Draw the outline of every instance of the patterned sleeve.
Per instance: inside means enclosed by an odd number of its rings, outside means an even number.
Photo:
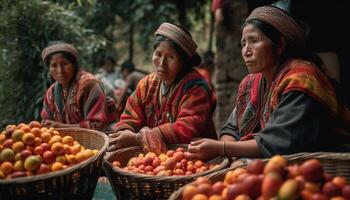
[[[204,84],[197,83],[198,85],[194,86],[185,92],[179,103],[179,113],[175,122],[173,123],[166,123],[152,129],[154,131],[158,131],[163,137],[166,143],[189,143],[192,138],[198,137],[213,136],[212,139],[216,137],[215,129],[210,127],[211,122],[212,118],[212,113],[215,107],[216,103],[216,97],[212,94],[208,85]]]
[[[146,117],[143,110],[144,110],[144,104],[141,100],[146,98],[147,84],[147,79],[142,79],[138,85],[136,89],[128,99],[124,110],[122,114],[121,115],[120,120],[113,129],[116,131],[127,129],[130,130],[134,132],[138,132],[142,127],[147,126],[146,121]]]
[[[79,97],[79,101],[81,102],[80,107],[82,108],[84,120],[79,123],[81,128],[90,128],[98,130],[102,130],[106,129],[108,125],[108,121],[106,103],[106,97],[102,89],[96,80],[93,80],[88,83],[81,89],[82,93]]]

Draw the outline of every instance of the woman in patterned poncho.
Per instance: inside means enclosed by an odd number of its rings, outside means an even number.
[[[158,153],[166,151],[166,144],[189,143],[192,138],[198,137],[217,138],[212,119],[212,117],[216,104],[216,98],[209,84],[193,67],[199,65],[201,60],[196,50],[197,46],[192,39],[191,35],[184,29],[169,23],[163,23],[155,33],[156,36],[152,61],[156,71],[142,79],[138,85],[135,92],[129,97],[124,111],[119,122],[115,127],[115,133],[110,136],[110,146],[109,151],[131,146],[139,145],[143,146],[146,151],[150,151]]]

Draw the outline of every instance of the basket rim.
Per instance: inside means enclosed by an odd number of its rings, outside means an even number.
[[[59,171],[46,173],[47,174],[37,175],[24,177],[20,177],[11,179],[6,179],[0,180],[0,185],[7,184],[25,183],[29,182],[38,181],[51,178],[56,176],[59,175],[65,175],[70,173],[78,169],[84,168],[86,166],[90,163],[95,161],[105,152],[107,147],[108,147],[108,137],[102,132],[95,130],[83,128],[56,128],[56,130],[70,132],[68,131],[81,132],[87,132],[98,135],[104,138],[105,142],[105,143],[100,151],[99,149],[99,153],[82,162],[75,165]]]
[[[133,173],[124,171],[122,168],[119,168],[113,167],[112,163],[109,161],[110,157],[114,156],[116,154],[121,153],[126,151],[139,150],[143,151],[141,150],[143,149],[139,146],[134,146],[132,147],[124,148],[110,153],[109,155],[104,158],[104,162],[109,168],[113,170],[114,173],[117,173],[121,175],[130,177],[134,178],[143,179],[147,181],[171,181],[182,180],[180,181],[190,180],[197,177],[202,176],[206,176],[209,174],[214,173],[223,169],[228,166],[229,162],[229,161],[228,157],[219,156],[212,159],[208,161],[205,162],[208,162],[213,161],[217,159],[221,159],[222,160],[218,167],[202,172],[190,175],[168,176],[164,176],[150,175]],[[186,144],[177,144],[177,146],[183,146]]]

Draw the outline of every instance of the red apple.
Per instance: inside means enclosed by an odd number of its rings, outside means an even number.
[[[21,155],[21,159],[24,160],[29,156],[33,155],[32,154],[32,152],[30,150],[26,149],[24,150],[20,153]]]
[[[341,193],[341,188],[336,185],[335,184],[331,182],[328,182],[323,185],[322,190],[323,194],[324,194],[329,198],[340,195]]]
[[[346,199],[350,199],[350,185],[347,185],[343,187],[342,190],[342,197],[343,195]]]
[[[262,174],[265,166],[265,163],[263,161],[259,160],[255,160],[251,162],[247,165],[247,171],[252,174]]]
[[[55,161],[55,157],[53,153],[50,151],[45,151],[42,156],[44,163],[49,164],[53,163]]]
[[[324,171],[322,166],[319,160],[315,159],[309,159],[311,160],[304,161],[300,167],[300,174],[304,177],[306,181],[315,182],[316,182],[320,181],[323,177]]]
[[[42,163],[36,172],[36,174],[43,174],[51,172],[50,171],[50,169],[48,165],[43,163]]]

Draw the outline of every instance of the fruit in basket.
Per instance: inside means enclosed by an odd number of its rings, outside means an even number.
[[[246,170],[247,168],[248,173],[255,174],[261,174],[263,172],[265,165],[265,163],[263,161],[259,160],[255,160],[253,161],[248,164]]]
[[[323,177],[324,173],[323,168],[319,160],[313,159],[309,159],[311,160],[307,160],[301,164],[300,169],[300,174],[304,177],[306,181],[316,182],[320,181]]]
[[[34,171],[38,168],[39,168],[40,165],[42,161],[41,162],[41,157],[40,157],[36,155],[32,155],[32,156],[27,157],[24,162],[24,168],[28,171]]]
[[[346,199],[350,199],[350,185],[347,185],[343,187],[342,190],[342,197],[343,195]]]
[[[269,199],[275,196],[278,192],[283,182],[283,178],[278,173],[274,172],[269,172],[271,173],[266,174],[263,180],[261,190],[262,195],[264,199]]]
[[[226,187],[224,183],[221,181],[219,181],[215,183],[212,185],[212,187],[214,194],[221,194],[225,187]]]
[[[262,179],[262,177],[255,174],[249,174],[249,175],[245,177],[242,181],[243,186],[245,187],[246,191],[249,191],[249,195],[252,199],[256,199],[257,197],[261,195]]]
[[[199,160],[188,160],[185,155],[184,148],[178,148],[175,150],[170,150],[157,156],[154,152],[149,152],[145,154],[141,153],[137,156],[129,159],[126,167],[123,167],[124,170],[129,171],[135,173],[139,173],[151,175],[166,176],[172,176],[172,175],[176,176],[189,175],[195,173],[199,173],[213,168],[217,166],[216,164],[205,163]],[[117,166],[112,163],[112,166],[117,167]]]
[[[182,199],[185,200],[191,200],[193,196],[194,196],[198,193],[197,191],[197,187],[191,184],[190,185],[186,185],[183,190],[182,195]]]
[[[345,177],[341,176],[335,176],[332,180],[333,183],[341,188],[343,188],[346,184],[347,186],[347,181]]]
[[[22,138],[24,144],[29,145],[33,145],[35,141],[35,137],[34,134],[30,133],[25,133]]]
[[[60,170],[83,161],[97,154],[98,150],[87,149],[82,146],[70,136],[61,136],[59,132],[53,128],[42,128],[39,122],[33,121],[28,124],[22,123],[16,125],[8,125],[5,130],[2,131],[0,135],[0,170],[3,175],[2,178],[13,178],[25,176],[31,176],[37,174],[42,174]]]
[[[8,148],[6,148],[2,150],[0,154],[0,160],[3,161],[11,161],[15,160],[15,154],[13,150]]]
[[[3,162],[2,163],[0,166],[0,171],[1,171],[6,175],[10,174],[13,170],[13,164],[11,162],[7,161]]]
[[[300,194],[300,189],[299,184],[296,180],[290,179],[288,179],[283,183],[278,192],[278,199],[283,200],[295,200],[299,198]]]
[[[222,192],[222,195],[224,199],[236,199],[234,198],[241,194],[247,194],[248,192],[244,186],[240,183],[229,184]]]
[[[22,141],[23,135],[26,133],[22,130],[19,129],[15,130],[12,134],[11,138],[13,142],[20,141]]]
[[[280,156],[273,158],[267,163],[263,169],[255,168],[257,162],[253,161],[254,165],[247,167],[247,169],[240,167],[226,173],[223,182],[219,181],[211,185],[212,190],[207,189],[211,181],[207,178],[201,177],[191,183],[191,186],[185,186],[186,190],[186,195],[191,196],[195,193],[205,195],[207,199],[225,199],[243,200],[256,199],[260,200],[269,199],[294,200],[294,199],[317,200],[341,200],[350,199],[350,186],[345,177],[339,176],[332,177],[330,174],[324,172],[320,161],[313,159],[307,160],[299,164],[293,164],[288,166],[284,159]],[[197,191],[200,187],[200,192]],[[256,174],[258,170],[260,173]]]
[[[332,182],[328,181],[330,182],[326,182],[323,186],[322,189],[323,194],[324,194],[329,198],[331,198],[336,196],[341,195],[341,189],[340,187],[336,185]]]

